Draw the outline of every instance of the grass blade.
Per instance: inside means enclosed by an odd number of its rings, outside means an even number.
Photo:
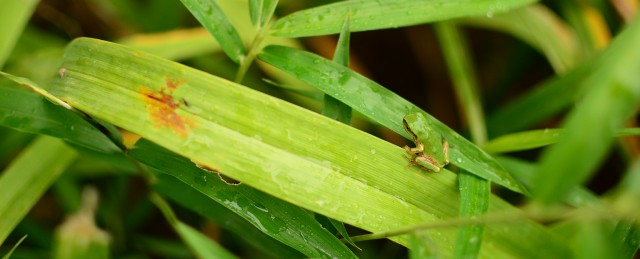
[[[16,43],[24,28],[39,1],[37,0],[26,0],[22,1],[6,0],[0,0],[0,23],[4,26],[0,26],[0,69],[2,68]]]
[[[63,64],[67,71],[66,76],[52,81],[52,92],[75,107],[104,120],[138,134],[170,150],[264,192],[304,208],[372,232],[382,231],[458,217],[457,181],[455,175],[446,170],[426,176],[423,170],[409,166],[403,149],[339,122],[220,78],[172,62],[111,43],[83,38],[76,40],[67,47]],[[487,226],[484,239],[495,244],[481,251],[481,256],[550,255],[569,256],[567,247],[539,224],[526,220],[515,225]],[[452,231],[435,230],[436,242],[443,255],[451,255]],[[490,209],[498,211],[521,214],[518,210],[492,195]],[[399,236],[391,239],[405,245],[409,237]],[[543,252],[538,247],[547,247]]]
[[[491,187],[490,182],[464,171],[458,174],[460,189],[460,218],[484,215],[488,211],[490,202]],[[454,253],[454,258],[477,258],[484,239],[485,224],[472,224],[474,225],[463,226],[459,229],[456,241]]]
[[[16,243],[2,258],[3,259],[10,259],[11,257],[11,256],[15,250],[27,237],[27,235],[25,235],[17,242]]]
[[[0,176],[0,217],[3,221],[0,225],[0,244],[2,244],[6,238],[13,229],[22,219],[48,188],[77,156],[76,152],[61,141],[50,137],[39,137],[30,144],[5,170]]]
[[[274,12],[278,2],[278,0],[249,0],[249,7],[252,24],[258,28],[259,31],[271,18]]]
[[[370,119],[390,129],[406,138],[411,139],[402,126],[402,119],[406,114],[420,112],[434,125],[436,131],[440,133],[450,144],[449,157],[451,163],[472,173],[518,192],[526,193],[525,189],[489,155],[448,127],[423,111],[418,107],[392,92],[359,74],[345,67],[308,52],[281,46],[267,46],[259,56],[260,59],[293,75],[348,105]]]
[[[199,168],[192,162],[162,149],[147,141],[140,141],[129,153],[129,155],[154,168],[174,177],[208,197],[208,202],[216,202],[243,218],[264,233],[296,249],[310,257],[334,256],[341,257],[354,257],[347,247],[317,223],[310,213],[245,185],[230,185],[218,176],[216,172],[208,171]]]
[[[228,19],[223,11],[215,0],[180,0],[194,16],[216,39],[224,51],[234,62],[239,63],[245,57],[246,53],[243,43],[232,23]]]
[[[351,122],[352,112],[351,107],[330,96],[325,94],[324,96],[323,115],[349,125]],[[350,40],[349,19],[348,15],[344,22],[333,58],[333,62],[341,65],[347,67],[349,66],[349,48]]]
[[[64,139],[68,141],[81,146],[108,153],[117,152],[119,149],[102,133],[75,113],[69,110],[45,100],[42,96],[25,90],[20,87],[13,85],[5,85],[0,82],[0,125],[26,132],[37,134],[43,134]]]
[[[239,237],[260,250],[264,253],[273,257],[296,258],[303,258],[303,254],[267,235],[259,230],[253,225],[225,207],[215,202],[211,202],[211,198],[202,193],[174,177],[164,173],[158,173],[156,175],[158,182],[154,184],[153,188],[163,196],[172,200],[178,204],[195,212],[215,222],[224,228],[234,233]]]
[[[167,32],[148,34],[139,34],[120,39],[118,42],[125,45],[172,60],[183,60],[189,58],[203,55],[222,50],[220,46],[208,31],[202,28],[195,28],[193,29],[187,29],[175,30]]]
[[[527,129],[566,110],[570,105],[574,103],[581,89],[582,85],[594,69],[596,60],[592,59],[561,76],[550,79],[542,83],[529,92],[490,115],[487,119],[488,132],[490,136],[498,136]],[[537,112],[531,114],[532,109]],[[527,114],[527,116],[522,116],[522,114]]]
[[[278,20],[272,28],[272,33],[277,36],[290,37],[300,37],[332,34],[340,32],[345,17],[351,16],[351,31],[355,32],[362,31],[400,27],[470,16],[485,15],[491,16],[500,13],[535,2],[534,0],[513,0],[497,2],[490,0],[479,0],[471,2],[459,0],[445,1],[399,0],[381,0],[377,1],[361,0],[351,0],[325,5],[290,14]]]
[[[502,14],[489,17],[475,17],[464,19],[460,21],[466,25],[492,29],[506,32],[524,41],[529,45],[537,49],[544,54],[549,62],[557,73],[561,74],[567,71],[575,65],[579,60],[579,42],[567,24],[547,7],[541,4],[533,4],[523,8],[519,8]]]
[[[177,219],[174,213],[168,203],[158,195],[156,193],[152,193],[150,199],[160,210],[164,215],[167,220],[183,241],[187,245],[197,258],[214,258],[231,259],[236,258],[235,256],[226,250],[220,245],[214,242],[203,234]]]
[[[564,198],[568,191],[585,181],[602,160],[609,148],[613,136],[617,129],[622,127],[625,121],[637,107],[640,100],[640,72],[640,48],[637,48],[637,42],[640,42],[640,19],[636,19],[633,23],[617,36],[614,41],[603,55],[602,63],[584,87],[588,91],[581,103],[568,117],[563,123],[566,133],[558,144],[547,149],[542,155],[539,171],[534,180],[533,195],[539,201],[548,204],[556,202]]]
[[[457,94],[458,103],[462,108],[465,119],[471,131],[471,137],[475,144],[482,145],[486,142],[487,136],[485,122],[477,84],[468,48],[464,39],[454,24],[449,22],[443,22],[435,25],[435,31],[443,51],[446,63]],[[458,175],[460,194],[460,217],[463,218],[482,215],[488,211],[490,195],[490,182],[485,179],[479,178],[465,170],[461,170]],[[461,227],[458,231],[454,253],[454,258],[477,258],[483,240],[484,224],[476,224]]]

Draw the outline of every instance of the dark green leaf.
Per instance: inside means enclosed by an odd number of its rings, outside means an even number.
[[[243,43],[232,23],[231,23],[215,0],[181,0],[181,1],[201,24],[214,36],[224,51],[234,62],[239,63],[244,57],[246,53]]]
[[[274,238],[311,257],[334,256],[343,258],[352,256],[351,252],[336,238],[317,223],[310,213],[245,185],[235,185],[227,183],[216,172],[203,170],[190,161],[175,155],[147,141],[141,141],[129,152],[130,156],[139,160],[178,179],[208,197],[208,202],[216,202],[225,207],[252,224],[261,231]],[[180,187],[176,185],[173,189]]]

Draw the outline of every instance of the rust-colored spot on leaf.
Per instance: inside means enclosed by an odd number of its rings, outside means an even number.
[[[142,86],[139,91],[143,96],[150,114],[152,120],[157,127],[168,127],[183,137],[187,136],[189,132],[189,127],[193,126],[194,122],[188,118],[184,118],[177,114],[176,111],[180,106],[184,105],[184,101],[176,101],[173,96],[173,92],[184,82],[180,80],[174,80],[170,78],[165,79],[166,84],[158,91],[154,91]]]

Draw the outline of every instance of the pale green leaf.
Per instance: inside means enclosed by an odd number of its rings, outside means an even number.
[[[34,10],[39,1],[37,0],[24,0],[20,1],[10,0],[0,0],[0,24],[3,24],[0,27],[0,69],[3,67],[8,57],[11,53],[17,41]]]
[[[353,0],[349,1],[342,1],[297,12],[287,15],[276,22],[272,29],[273,35],[288,37],[301,37],[339,33],[345,17],[350,16],[351,24],[349,28],[353,32],[401,27],[470,16],[483,15],[491,16],[535,2],[535,0],[511,0],[498,2],[490,0],[465,1],[461,0],[439,1],[407,0]]]
[[[0,225],[0,243],[1,245],[14,228],[30,210],[40,198],[41,196],[57,178],[74,160],[77,156],[76,152],[61,141],[50,137],[43,136],[34,140],[0,175],[0,217],[3,221]]]

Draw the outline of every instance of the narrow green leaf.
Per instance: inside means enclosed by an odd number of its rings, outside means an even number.
[[[214,258],[231,259],[236,257],[225,249],[220,245],[214,242],[206,236],[188,225],[177,219],[169,204],[157,194],[152,193],[150,197],[151,201],[159,208],[167,220],[183,241],[187,245],[197,258]]]
[[[224,228],[234,233],[248,243],[259,249],[265,254],[269,254],[273,257],[296,258],[304,257],[303,254],[269,236],[262,232],[252,224],[225,207],[216,202],[212,202],[209,197],[174,177],[164,173],[155,174],[159,182],[154,184],[153,188],[165,197],[169,198],[178,204],[195,212],[215,222]]]
[[[274,12],[278,2],[278,0],[249,0],[249,7],[251,20],[253,25],[261,29],[271,18]]]
[[[53,182],[69,165],[77,156],[76,152],[61,141],[57,139],[42,136],[36,139],[0,174],[0,217],[2,221],[0,225],[0,244],[2,244],[6,238]]]
[[[181,1],[201,24],[214,36],[224,51],[234,62],[239,63],[244,57],[246,53],[243,43],[232,23],[228,19],[225,14],[215,0],[181,0]]]
[[[411,234],[410,245],[409,258],[416,259],[439,258],[437,251],[437,247],[435,246],[435,242],[430,238],[426,231],[418,231]]]
[[[575,102],[580,92],[583,83],[586,79],[593,71],[597,61],[593,59],[582,64],[563,75],[558,77],[554,77],[538,85],[531,91],[506,105],[488,116],[487,121],[488,132],[490,136],[498,136],[527,129],[566,110]],[[527,114],[527,116],[522,116],[522,114]],[[535,110],[536,112],[529,112]]]
[[[490,153],[503,153],[517,151],[527,150],[545,146],[552,144],[557,143],[564,134],[564,129],[545,129],[543,130],[537,130],[525,131],[501,136],[492,140],[483,147],[484,150]],[[640,135],[640,128],[624,128],[619,130],[613,135],[617,137]]]
[[[0,24],[4,25],[0,27],[0,69],[2,68],[15,45],[24,28],[36,7],[39,2],[38,0],[26,0],[22,1],[6,0],[0,0]]]
[[[21,86],[11,85],[5,85],[0,82],[0,125],[12,128],[17,130],[31,133],[48,135],[63,139],[81,146],[108,153],[115,152],[119,150],[107,137],[98,130],[75,113],[69,110],[45,100],[41,95],[26,91]]]
[[[491,16],[500,13],[535,2],[535,0],[513,0],[497,2],[490,0],[479,0],[471,2],[462,0],[440,1],[404,0],[380,0],[376,1],[364,0],[340,1],[339,2],[297,12],[286,16],[278,20],[272,28],[272,33],[278,36],[289,37],[302,37],[339,33],[344,18],[351,12],[351,28],[352,32],[401,27],[470,16],[481,15]]]
[[[27,237],[27,235],[25,235],[17,242],[16,243],[2,258],[3,259],[10,259],[11,257],[11,256],[15,250]]]
[[[557,142],[564,131],[561,129],[546,129],[542,130],[534,130],[515,133],[501,136],[492,140],[481,148],[490,153],[501,153],[525,150],[546,146]]]
[[[612,138],[617,129],[622,127],[624,123],[637,107],[640,100],[640,72],[640,48],[636,47],[640,39],[640,19],[636,19],[633,23],[617,36],[603,55],[601,64],[584,86],[588,92],[575,110],[571,112],[563,123],[566,133],[558,144],[550,147],[542,154],[539,171],[535,176],[533,190],[534,197],[539,201],[546,204],[554,203],[564,198],[568,192],[589,178],[606,154],[610,146]]]
[[[352,257],[349,249],[330,233],[321,227],[307,211],[291,205],[243,184],[239,185],[233,185],[225,182],[216,172],[203,170],[190,161],[166,151],[147,141],[142,140],[128,153],[131,157],[135,158],[146,164],[178,179],[208,197],[210,202],[216,202],[223,206],[252,224],[262,232],[286,244],[310,257],[334,256],[341,257]]]
[[[531,162],[511,157],[501,156],[497,156],[496,159],[520,181],[530,189],[532,185],[532,180],[537,169],[537,165]],[[564,201],[571,206],[580,207],[595,203],[601,202],[596,194],[583,187],[577,187],[569,192]]]
[[[640,247],[640,229],[636,223],[626,220],[620,220],[616,225],[613,235],[612,241],[616,243],[616,248],[618,248],[620,258],[632,258],[637,252]]]
[[[62,66],[68,69],[65,77],[52,81],[52,92],[70,104],[90,114],[140,135],[203,166],[214,169],[247,185],[304,208],[369,231],[377,232],[457,217],[458,209],[457,176],[446,170],[426,175],[424,170],[410,166],[403,149],[344,124],[242,86],[188,67],[111,43],[84,38],[73,41],[67,48]],[[513,256],[517,255],[556,256],[569,256],[567,247],[540,225],[526,219],[515,226],[486,226],[485,241],[494,244],[482,250],[480,256]],[[451,231],[435,230],[435,241],[444,257],[451,254],[454,235]],[[518,209],[492,195],[490,209],[507,213],[521,214]],[[403,235],[391,239],[406,246],[408,238]]]
[[[351,107],[330,96],[325,94],[324,96],[323,115],[349,125],[351,122],[352,112]],[[333,58],[333,62],[341,65],[347,67],[349,66],[349,47],[350,41],[349,20],[349,16],[347,16],[344,22]],[[348,237],[346,237],[348,241]]]
[[[195,57],[222,50],[220,44],[214,39],[210,33],[203,28],[196,28],[192,29],[186,29],[174,30],[167,32],[148,34],[140,34],[134,35],[118,40],[119,43],[172,60],[183,60],[188,58]]]
[[[586,220],[583,222],[576,222],[578,228],[574,237],[573,243],[574,247],[575,258],[622,258],[612,237],[613,229],[614,231],[612,224],[607,220]]]
[[[411,139],[402,126],[402,118],[407,114],[421,112],[434,126],[436,131],[440,133],[449,143],[449,158],[451,163],[472,173],[518,192],[527,192],[522,186],[489,155],[454,131],[425,112],[418,107],[394,93],[365,77],[345,67],[308,52],[281,46],[267,46],[259,56],[260,59],[293,75],[348,105],[370,119],[390,129],[406,138]]]
[[[444,55],[454,87],[459,104],[462,108],[464,117],[469,126],[473,142],[478,145],[482,145],[486,142],[487,136],[483,110],[480,101],[478,86],[469,52],[465,39],[460,33],[455,24],[448,22],[435,23],[434,28]],[[460,194],[460,218],[484,215],[488,211],[490,195],[490,182],[485,179],[479,178],[465,170],[461,170],[458,175]],[[454,258],[474,258],[478,256],[483,239],[484,229],[484,223],[459,227],[454,252]]]
[[[491,189],[490,182],[484,179],[478,177],[465,171],[463,171],[458,174],[460,189],[460,217],[480,216],[487,212],[489,208]],[[454,258],[476,258],[480,252],[481,244],[483,243],[485,226],[484,224],[476,224],[472,225],[464,226],[459,229],[454,250]]]
[[[476,27],[488,28],[506,32],[524,41],[544,54],[549,62],[557,73],[564,73],[574,66],[579,60],[579,42],[567,24],[551,10],[542,4],[533,4],[522,8],[518,8],[502,14],[489,17],[474,17],[460,20],[463,24]]]
[[[219,244],[213,241],[209,238],[203,234],[184,223],[180,221],[177,221],[174,228],[185,242],[197,256],[199,258],[224,259],[228,259],[237,258]]]

